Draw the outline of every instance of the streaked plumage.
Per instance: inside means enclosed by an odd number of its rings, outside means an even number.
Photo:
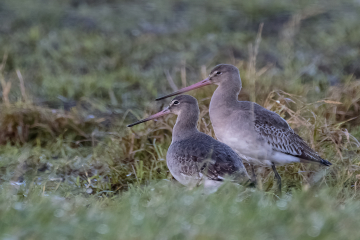
[[[316,162],[328,166],[332,164],[328,161],[323,159],[313,150],[307,145],[305,141],[292,130],[285,120],[275,113],[266,109],[255,103],[246,101],[238,101],[238,95],[241,89],[242,85],[239,72],[237,68],[231,65],[222,64],[215,67],[211,72],[208,78],[200,82],[158,99],[158,100],[185,92],[207,85],[214,84],[218,85],[211,99],[209,113],[216,137],[222,142],[228,145],[240,155],[243,159],[248,161],[252,164],[271,165],[279,184],[279,188],[281,188],[281,180],[276,171],[275,165],[281,165],[293,162]]]
[[[174,139],[168,150],[167,157],[167,164],[173,176],[181,183],[185,185],[195,185],[203,181],[207,182],[209,184],[218,185],[218,183],[211,183],[208,181],[213,181],[222,182],[226,176],[227,177],[234,181],[241,182],[248,180],[248,176],[240,158],[231,148],[203,133],[199,132],[195,132],[191,137],[191,142],[189,139],[179,140]]]
[[[250,179],[239,155],[233,151],[230,147],[197,130],[197,123],[199,116],[199,109],[196,99],[187,95],[181,95],[174,98],[168,108],[157,114],[133,124],[129,125],[130,126],[153,119],[160,116],[170,113],[178,115],[176,123],[173,129],[172,142],[167,153],[167,165],[174,178],[184,185],[192,187],[200,184],[204,184],[206,188],[210,190],[210,192],[215,190],[222,184],[224,179],[228,179],[235,182],[244,184],[250,183]]]

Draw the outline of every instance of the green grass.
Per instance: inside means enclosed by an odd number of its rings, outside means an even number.
[[[138,187],[133,187],[119,196],[109,197],[105,192],[103,196],[86,196],[79,194],[65,198],[58,193],[47,194],[38,186],[33,186],[25,192],[21,187],[17,190],[12,186],[3,186],[0,201],[0,218],[1,224],[0,229],[3,239],[137,239],[290,239],[359,239],[358,227],[359,223],[358,212],[360,206],[357,198],[347,192],[339,193],[328,188],[320,188],[314,187],[305,191],[294,191],[279,199],[270,194],[255,190],[244,189],[230,185],[225,186],[216,193],[211,195],[203,195],[201,189],[189,190],[177,184],[163,180],[146,186]]]
[[[360,166],[359,142],[360,136],[360,66],[359,36],[360,6],[356,1],[271,1],[259,0],[241,3],[235,0],[217,1],[170,0],[137,1],[59,0],[52,1],[34,0],[5,0],[0,3],[0,60],[7,58],[0,71],[0,239],[264,239],[358,239]],[[283,197],[276,196],[272,171],[264,168],[257,169],[260,180],[257,189],[253,190],[227,185],[211,196],[202,195],[202,188],[190,190],[177,184],[167,169],[165,158],[176,117],[172,116],[126,129],[127,124],[163,108],[168,101],[154,102],[155,97],[173,91],[168,81],[173,81],[178,88],[198,81],[207,76],[211,67],[220,63],[230,63],[239,67],[244,87],[238,99],[252,100],[284,117],[295,131],[333,165],[327,168],[309,164],[292,164],[278,168],[283,180]],[[201,111],[200,130],[214,137],[208,114],[209,102],[214,86],[190,93],[197,97]],[[261,40],[256,44],[260,23],[264,23]],[[22,74],[24,85],[19,79],[17,71]]]

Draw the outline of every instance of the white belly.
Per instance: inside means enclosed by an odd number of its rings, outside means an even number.
[[[221,131],[217,132],[215,131],[216,136],[218,140],[226,144],[240,154],[247,157],[258,159],[266,159],[269,157],[267,156],[271,149],[268,145],[258,141],[256,139],[249,136],[247,137],[242,137],[241,135],[230,130],[226,131]]]
[[[204,186],[204,190],[206,194],[210,194],[216,192],[219,187],[224,183],[220,181],[215,181],[208,179],[201,173],[200,173],[196,176],[190,176],[179,173],[173,172],[170,167],[169,169],[171,173],[178,182],[185,186],[192,188],[197,186],[202,185]]]
[[[244,134],[244,137],[239,134],[233,133],[235,131],[223,131],[215,132],[216,136],[218,140],[228,145],[243,158],[243,160],[255,165],[262,165],[271,166],[272,162],[278,165],[282,165],[294,162],[300,162],[299,158],[284,153],[278,152],[273,150],[271,145],[266,142],[253,138],[248,135]]]

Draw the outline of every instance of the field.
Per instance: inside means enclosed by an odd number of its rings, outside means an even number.
[[[134,0],[52,0],[2,0],[0,7],[0,239],[276,239],[359,239],[360,183],[360,1],[314,1],[256,0],[252,1]],[[178,184],[168,171],[165,158],[176,116],[171,116],[134,127],[130,129],[126,125],[161,110],[169,103],[171,99],[155,102],[155,98],[199,81],[206,77],[213,66],[221,63],[233,64],[239,68],[243,84],[239,99],[253,101],[281,115],[302,138],[325,159],[334,164],[326,168],[315,164],[293,164],[277,168],[283,180],[282,197],[277,194],[273,172],[266,168],[256,168],[260,182],[255,190],[227,184],[214,194],[204,195],[201,188],[188,189]],[[208,113],[210,98],[215,87],[209,87],[188,93],[198,98],[201,114],[198,129],[215,138]]]

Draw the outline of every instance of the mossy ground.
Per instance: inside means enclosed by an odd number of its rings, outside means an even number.
[[[193,1],[189,0],[119,1],[76,0],[56,1],[29,0],[25,2],[16,0],[5,0],[0,3],[0,54],[2,58],[0,84],[0,238],[7,239],[210,239],[310,239],[359,239],[358,226],[360,163],[359,148],[360,128],[360,51],[359,38],[360,4],[355,1],[271,1]],[[272,172],[268,169],[258,168],[259,184],[255,191],[229,185],[210,196],[202,195],[201,188],[189,190],[177,184],[167,170],[165,158],[175,120],[172,116],[128,129],[126,124],[162,109],[169,101],[154,102],[156,97],[203,79],[217,63],[230,63],[239,67],[244,87],[238,99],[255,101],[261,105],[278,113],[287,120],[296,132],[333,165],[325,168],[309,164],[294,164],[280,167],[279,172],[283,179],[283,197],[276,196]],[[200,130],[214,137],[208,114],[208,106],[214,86],[189,93],[197,97],[201,109]]]

